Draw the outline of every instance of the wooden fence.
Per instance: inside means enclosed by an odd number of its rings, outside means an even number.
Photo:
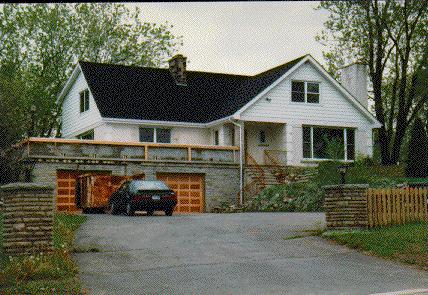
[[[409,222],[428,220],[427,204],[428,188],[410,188],[375,189],[368,189],[366,193],[367,199],[368,227],[373,227],[394,224],[401,224]]]

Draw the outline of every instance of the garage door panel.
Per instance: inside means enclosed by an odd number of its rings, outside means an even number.
[[[109,175],[111,172],[103,171],[98,172],[82,171],[77,171],[57,170],[57,211],[61,211],[72,212],[80,210],[75,206],[75,189],[76,179],[82,174],[90,173],[96,175]]]
[[[178,201],[175,212],[185,213],[204,212],[204,176],[200,174],[172,173],[157,173],[157,179],[164,181],[177,195]]]

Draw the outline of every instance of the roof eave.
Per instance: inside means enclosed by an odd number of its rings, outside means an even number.
[[[64,96],[65,97],[77,78],[80,73],[82,70],[79,63],[75,66],[75,67],[72,73],[67,81],[61,91],[58,95],[56,101],[57,104],[61,102],[62,104],[62,100]]]

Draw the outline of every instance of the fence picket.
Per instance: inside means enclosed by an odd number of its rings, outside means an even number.
[[[420,206],[422,195],[422,188],[420,188],[415,196],[415,219],[417,220],[421,220],[422,215],[419,213],[421,213]]]
[[[426,210],[427,210],[427,203],[426,203],[428,192],[428,188],[427,190],[426,188],[422,190],[421,205],[421,209],[422,219],[424,218],[428,218],[428,214]]]
[[[369,189],[366,191],[367,209],[368,227],[372,227],[372,202],[371,193],[371,189]]]
[[[393,224],[402,224],[408,222],[428,220],[428,212],[427,203],[428,189],[424,188],[408,188],[378,189],[367,189],[366,193],[367,203],[367,207],[368,227],[383,226]]]
[[[391,221],[394,225],[397,221],[396,210],[395,193],[395,189],[391,189],[391,194],[390,198],[391,196],[392,213],[392,218],[391,216],[392,221]]]

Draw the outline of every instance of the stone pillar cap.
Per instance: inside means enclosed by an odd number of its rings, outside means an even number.
[[[54,186],[46,183],[35,183],[18,182],[14,183],[10,183],[2,186],[0,186],[0,190],[3,191],[23,190],[31,190],[54,189]]]

